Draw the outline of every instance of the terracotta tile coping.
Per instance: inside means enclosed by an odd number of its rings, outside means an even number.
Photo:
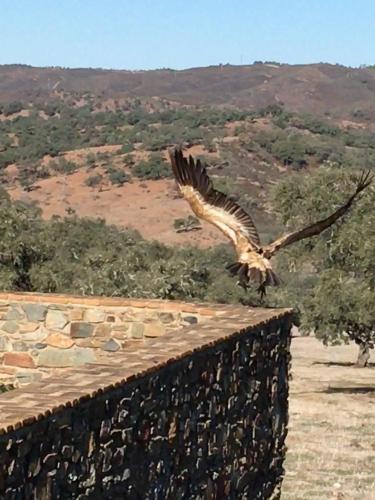
[[[151,339],[144,343],[130,345],[127,351],[112,353],[107,364],[99,362],[84,365],[79,367],[60,370],[58,374],[52,374],[41,380],[19,389],[0,394],[0,435],[33,423],[61,411],[65,408],[73,407],[112,389],[118,388],[130,381],[140,378],[187,356],[194,352],[200,351],[225,341],[234,336],[242,334],[246,331],[261,327],[272,321],[287,317],[292,317],[293,313],[292,309],[268,309],[209,305],[204,308],[211,310],[219,310],[225,314],[210,319],[204,324],[169,332],[160,338]],[[14,302],[20,294],[7,294]],[[36,295],[36,297],[46,299],[49,295]]]
[[[23,302],[32,303],[57,304],[83,306],[91,306],[95,307],[102,306],[146,308],[155,309],[162,311],[173,311],[191,313],[197,313],[210,316],[219,313],[225,309],[235,307],[225,305],[201,303],[188,303],[188,302],[157,299],[139,299],[116,297],[81,296],[58,294],[20,292],[14,293],[0,292],[0,302]]]

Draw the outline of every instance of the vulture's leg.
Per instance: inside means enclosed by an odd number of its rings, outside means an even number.
[[[257,292],[260,293],[260,298],[262,304],[264,299],[264,298],[266,295],[266,287],[264,283],[263,283],[258,287]]]

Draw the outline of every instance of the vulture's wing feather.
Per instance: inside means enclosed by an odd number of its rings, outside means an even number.
[[[369,172],[362,174],[358,182],[357,187],[353,195],[348,200],[348,201],[332,214],[326,218],[297,231],[285,235],[279,238],[269,245],[264,248],[264,253],[269,258],[273,256],[278,250],[298,241],[302,239],[314,236],[319,234],[334,223],[348,211],[356,197],[366,188],[370,185],[373,179]]]
[[[215,190],[203,164],[199,159],[196,162],[191,156],[187,160],[183,155],[181,149],[176,149],[170,153],[170,158],[173,172],[180,189],[184,197],[189,203],[192,209],[197,216],[213,224],[221,230],[226,236],[230,238],[238,250],[238,246],[247,245],[257,250],[260,246],[260,241],[258,233],[254,224],[250,216],[237,204],[220,192]]]

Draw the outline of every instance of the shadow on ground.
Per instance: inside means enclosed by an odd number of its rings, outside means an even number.
[[[360,368],[355,363],[351,362],[344,362],[326,361],[316,361],[311,364],[313,365],[335,366],[349,367]],[[375,363],[369,363],[366,368],[375,368]]]
[[[359,387],[328,387],[328,388],[321,391],[319,392],[329,393],[354,394],[362,394],[375,393],[375,386],[363,386]]]

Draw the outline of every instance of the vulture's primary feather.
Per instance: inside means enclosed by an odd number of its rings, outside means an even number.
[[[239,276],[240,284],[246,287],[250,280],[260,285],[258,289],[263,295],[267,286],[277,286],[280,281],[272,269],[270,261],[277,251],[299,240],[319,234],[335,222],[347,212],[355,199],[373,181],[369,173],[363,173],[358,181],[356,190],[346,203],[328,217],[297,231],[284,235],[268,245],[262,247],[257,230],[251,217],[237,204],[222,193],[214,189],[205,167],[199,159],[195,161],[190,155],[188,159],[184,157],[181,149],[177,148],[169,153],[173,172],[182,195],[187,200],[195,214],[200,218],[216,226],[233,242],[237,255],[237,262],[228,266],[230,273]]]

